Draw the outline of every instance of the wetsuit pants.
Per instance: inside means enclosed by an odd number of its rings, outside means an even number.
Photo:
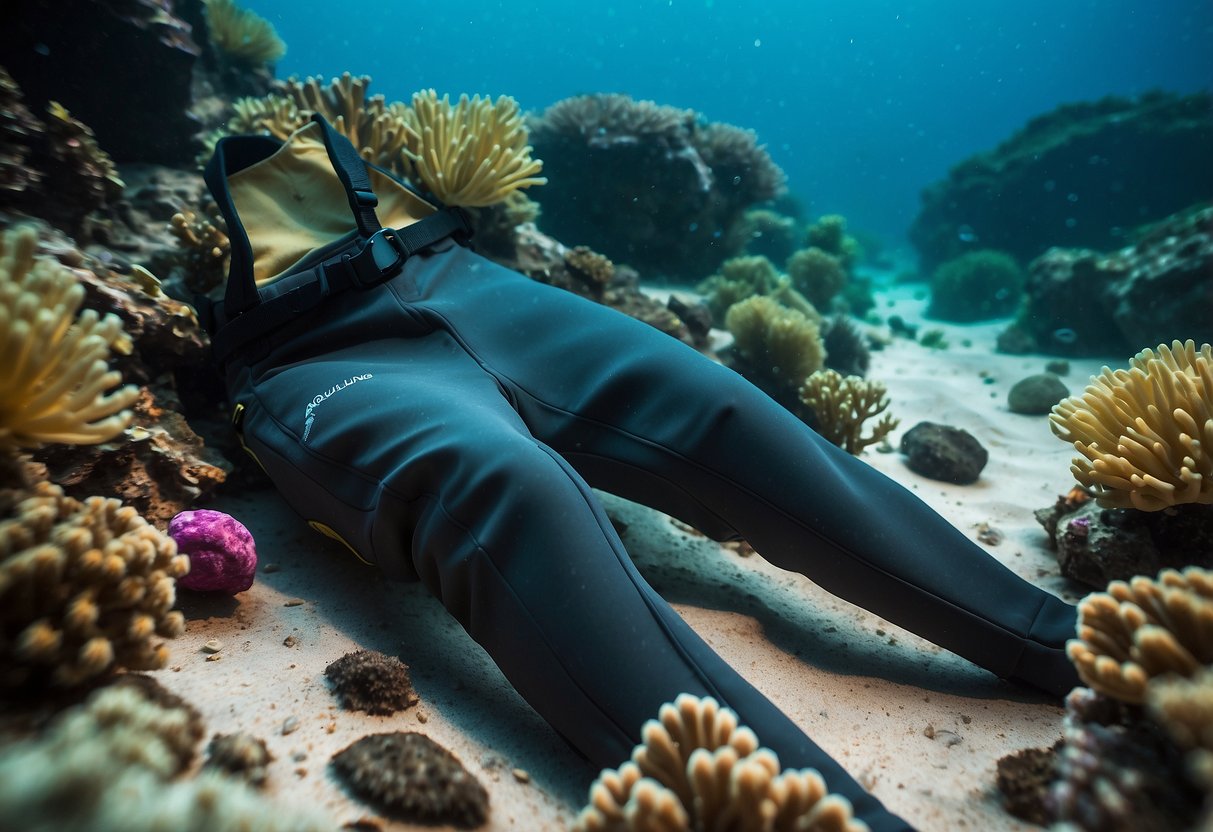
[[[1062,650],[1075,628],[1075,608],[1015,576],[905,489],[826,441],[740,376],[642,322],[503,268],[449,241],[409,259],[401,273],[373,288],[336,293],[317,312],[272,334],[253,359],[237,359],[228,369],[229,389],[243,409],[243,439],[293,506],[393,577],[422,580],[487,652],[528,702],[592,763],[613,768],[628,758],[644,722],[680,693],[709,695],[735,711],[787,768],[814,767],[876,832],[910,828],[869,795],[782,713],[713,652],[638,574],[591,486],[658,508],[716,537],[741,536],[765,558],[996,673],[1061,694],[1078,681]]]

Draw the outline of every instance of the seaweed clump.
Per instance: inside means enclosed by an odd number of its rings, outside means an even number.
[[[394,732],[363,737],[334,756],[332,763],[337,772],[344,777],[354,791],[383,809],[407,821],[425,823],[447,823],[463,828],[475,828],[485,823],[488,811],[488,792],[453,754],[424,735],[413,732]]]
[[[346,654],[326,667],[325,674],[332,682],[335,690],[344,707],[350,710],[359,710],[375,715],[389,715],[408,708],[417,703],[419,699],[412,685],[407,666],[397,658],[374,651],[361,650]]]

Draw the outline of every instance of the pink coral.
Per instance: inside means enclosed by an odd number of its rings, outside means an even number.
[[[169,523],[169,535],[176,541],[179,553],[189,556],[191,571],[177,582],[186,589],[234,594],[247,590],[252,586],[256,569],[257,557],[253,537],[246,527],[234,518],[222,512],[204,509],[180,512]]]

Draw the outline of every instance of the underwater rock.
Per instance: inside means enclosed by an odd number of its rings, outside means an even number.
[[[192,590],[220,592],[232,595],[249,589],[254,582],[257,558],[253,537],[246,527],[230,515],[215,510],[202,509],[182,512],[173,517],[169,524],[168,533],[176,542],[179,553],[189,556],[191,570],[177,582],[184,588]]]
[[[373,715],[389,715],[416,705],[419,699],[412,685],[407,666],[398,658],[374,651],[362,650],[346,654],[326,667],[325,674],[332,682],[337,695],[346,709],[366,712]]]
[[[1213,195],[1213,166],[1208,165],[1208,148],[1213,145],[1213,97],[1204,92],[1186,96],[1153,91],[1136,98],[1107,97],[1097,101],[1067,104],[1036,118],[993,150],[970,157],[953,167],[947,178],[928,187],[922,195],[922,206],[909,232],[924,271],[975,248],[997,248],[1026,263],[1053,245],[1107,250],[1123,244],[1125,231],[1146,219],[1161,218]]]
[[[907,456],[906,463],[911,470],[926,477],[956,484],[969,484],[976,482],[988,459],[988,453],[978,440],[965,430],[945,425],[923,421],[911,428],[901,439],[900,451]]]
[[[1069,395],[1069,390],[1055,374],[1046,372],[1025,377],[1012,386],[1008,394],[1008,407],[1012,412],[1027,415],[1039,415],[1048,414],[1057,403]]]
[[[38,0],[14,0],[5,5],[6,24],[0,28],[0,54],[5,55],[5,65],[24,90],[31,110],[38,112],[54,99],[95,130],[99,145],[117,160],[189,164],[196,152],[195,136],[201,126],[192,113],[194,71],[200,51],[193,39],[190,26],[174,14],[176,4],[161,0],[125,0],[118,2],[45,3]]]
[[[413,732],[394,732],[363,737],[334,756],[331,763],[356,794],[368,800],[387,813],[408,821],[433,824],[447,823],[463,828],[474,828],[484,824],[487,818],[489,797],[487,791],[453,754],[424,735]]]
[[[68,494],[82,498],[91,494],[112,494],[120,497],[151,522],[162,524],[214,491],[226,478],[231,466],[223,457],[207,448],[182,415],[161,405],[149,390],[144,389],[133,407],[135,423],[111,442],[87,446],[51,445],[34,453],[35,459],[46,465],[51,479],[60,484]]]
[[[1082,499],[1083,489],[1076,489],[1068,495],[1061,496],[1053,506],[1033,513],[1048,535],[1064,576],[1101,590],[1112,580],[1128,580],[1137,575],[1153,575],[1167,567],[1180,569],[1192,565],[1213,569],[1213,505],[1192,503],[1178,505],[1163,511],[1148,512],[1129,508],[1101,508],[1091,498]]]
[[[1074,356],[1117,354],[1136,351],[1146,344],[1170,342],[1177,332],[1200,343],[1213,341],[1213,207],[1179,213],[1141,231],[1139,241],[1109,255],[1083,249],[1051,249],[1030,264],[1025,303],[1014,325],[999,337],[999,350],[1010,352],[1044,351],[1052,354]]]

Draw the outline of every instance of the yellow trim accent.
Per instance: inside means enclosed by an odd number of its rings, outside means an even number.
[[[368,566],[373,566],[374,564],[362,557],[353,546],[338,533],[330,527],[325,524],[315,520],[306,520],[307,524],[312,528],[323,535],[344,545],[359,561]]]
[[[244,412],[246,408],[244,404],[238,403],[235,407],[231,419],[238,441],[241,447],[253,460],[268,477],[268,472],[254,451],[248,447],[244,440],[243,421]]]

